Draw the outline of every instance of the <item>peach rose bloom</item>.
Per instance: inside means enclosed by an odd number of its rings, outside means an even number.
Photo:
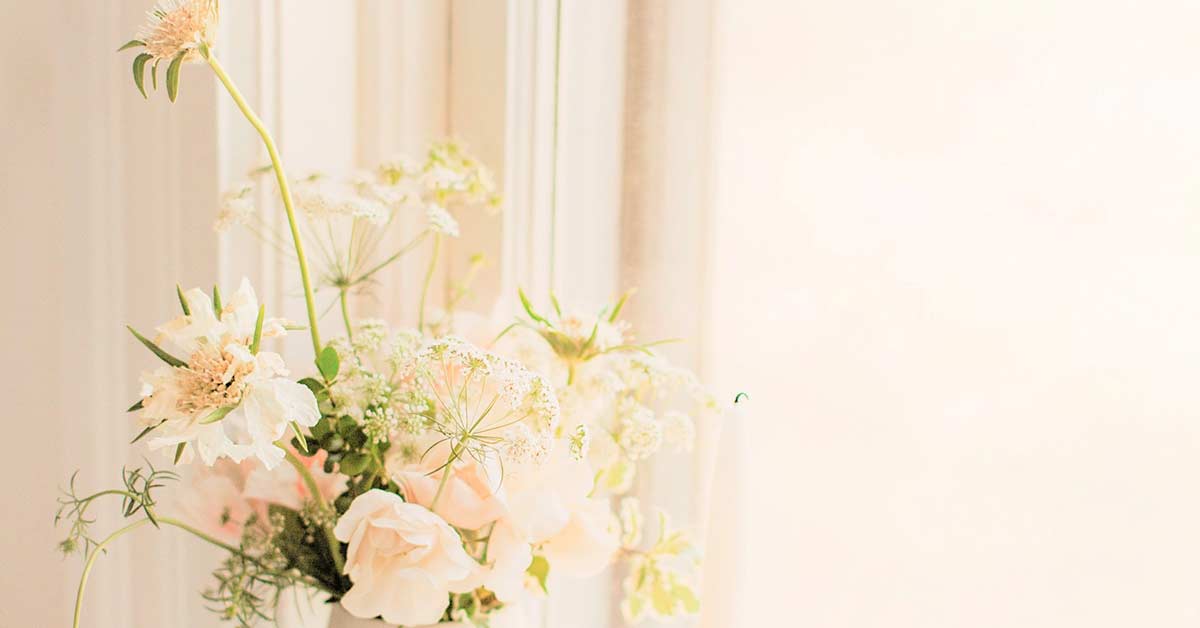
[[[470,584],[465,581],[475,571],[476,563],[464,550],[458,533],[441,518],[422,506],[405,502],[397,495],[376,488],[356,498],[333,530],[338,540],[349,543],[345,571],[353,585],[340,602],[347,612],[359,618],[382,617],[386,623],[404,625],[430,624],[439,621],[449,604],[449,593],[470,591]]]

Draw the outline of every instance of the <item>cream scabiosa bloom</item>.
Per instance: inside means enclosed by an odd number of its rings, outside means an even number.
[[[190,312],[157,328],[159,340],[187,356],[182,366],[166,366],[142,376],[142,408],[139,415],[145,427],[157,426],[149,443],[152,449],[184,445],[184,456],[190,455],[191,444],[208,466],[222,456],[238,461],[254,456],[270,469],[282,461],[286,454],[274,443],[284,436],[290,422],[309,428],[321,418],[315,398],[309,388],[285,378],[288,372],[279,354],[263,351],[251,351],[259,309],[256,295],[244,278],[238,290],[218,313],[207,295],[197,288],[181,295]],[[285,331],[281,319],[264,320],[262,337],[282,335]]]
[[[184,61],[198,60],[200,44],[211,45],[216,29],[219,9],[216,0],[161,0],[147,15],[147,22],[138,32],[138,39],[145,44],[146,51],[155,61],[171,60],[180,54],[184,54]]]

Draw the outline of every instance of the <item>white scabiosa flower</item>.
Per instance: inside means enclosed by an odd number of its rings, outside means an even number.
[[[199,48],[201,44],[211,45],[215,35],[219,12],[216,0],[161,0],[147,15],[147,21],[138,32],[138,40],[144,43],[146,52],[156,61],[171,60],[182,54],[185,62],[199,59]]]
[[[149,444],[152,449],[175,447],[178,453],[189,455],[193,448],[208,466],[223,456],[238,461],[254,456],[270,469],[284,459],[284,451],[274,444],[286,434],[290,422],[305,427],[314,425],[320,417],[314,395],[308,388],[286,378],[288,372],[280,355],[264,351],[254,352],[254,336],[259,313],[258,301],[249,283],[244,279],[238,290],[218,312],[211,299],[197,288],[180,295],[189,313],[158,327],[158,341],[188,357],[175,359],[178,363],[143,375],[140,418],[144,426],[155,428]],[[264,333],[283,333],[283,326],[277,321],[263,322]]]

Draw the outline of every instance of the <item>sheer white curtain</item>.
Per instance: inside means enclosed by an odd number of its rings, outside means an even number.
[[[752,392],[745,428],[742,528],[735,553],[744,566],[720,588],[740,594],[726,625],[947,626],[1191,626],[1198,620],[1200,431],[1200,325],[1200,302],[1193,287],[1200,272],[1200,238],[1196,170],[1200,157],[1200,86],[1195,71],[1200,6],[1193,2],[811,2],[719,1],[715,24],[715,183],[707,365],[716,382]]]

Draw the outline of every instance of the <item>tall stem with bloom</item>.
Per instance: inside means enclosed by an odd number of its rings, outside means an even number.
[[[434,233],[434,237],[429,266],[424,279],[419,303],[418,324],[418,330],[424,332],[425,308],[427,294],[431,285],[434,272],[440,249],[441,233]]]
[[[273,139],[261,120],[248,104],[229,76],[213,54],[209,52],[204,57],[246,118],[259,134],[270,156],[286,212],[298,262],[304,293],[311,337],[315,357],[320,356],[322,348],[318,327],[318,319],[308,265],[295,215],[294,206],[285,171]],[[330,513],[336,516],[336,512],[332,505],[324,501],[310,472],[288,447],[283,447],[288,461],[302,477],[314,500]],[[330,526],[326,525],[322,528],[338,573],[341,573],[344,561],[337,541]]]
[[[213,54],[209,52],[205,57],[209,65],[246,118],[259,134],[269,154],[286,212],[298,262],[303,287],[310,332],[315,356],[319,356],[322,349],[318,326],[318,320],[308,266],[295,214],[294,205],[287,177],[273,139],[261,120],[248,104],[229,76]]]

